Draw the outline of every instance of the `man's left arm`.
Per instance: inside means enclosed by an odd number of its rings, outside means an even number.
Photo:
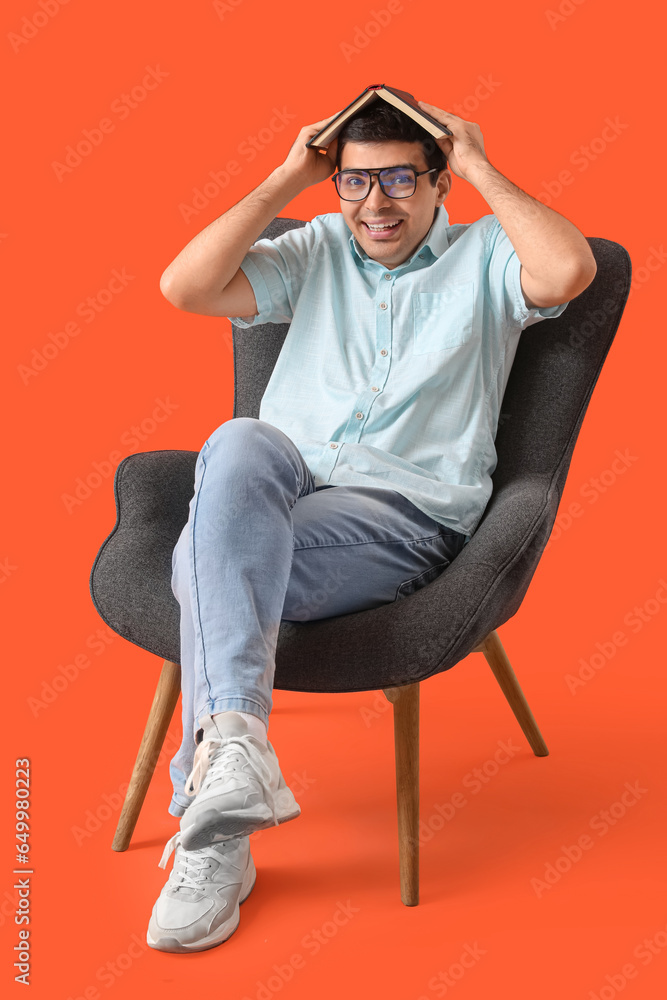
[[[450,129],[454,135],[436,140],[447,157],[450,168],[455,175],[470,182],[484,198],[510,240],[521,263],[520,277],[522,290],[528,307],[552,307],[572,300],[591,283],[598,268],[588,242],[578,228],[557,212],[547,207],[515,185],[492,165],[486,156],[480,126],[419,100],[424,110]]]

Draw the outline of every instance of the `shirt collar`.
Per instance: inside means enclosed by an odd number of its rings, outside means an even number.
[[[434,221],[430,229],[410,258],[401,264],[400,268],[409,266],[417,255],[427,249],[431,252],[434,258],[439,258],[449,246],[449,241],[447,232],[449,225],[449,218],[444,204],[437,208]],[[350,251],[357,256],[362,263],[368,261],[372,264],[382,265],[370,258],[351,232],[349,239]]]

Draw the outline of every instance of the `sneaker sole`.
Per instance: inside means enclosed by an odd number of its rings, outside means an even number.
[[[252,881],[250,885],[242,894],[230,920],[219,928],[213,934],[199,941],[186,946],[176,938],[163,936],[156,940],[151,937],[150,928],[147,933],[147,944],[153,949],[168,953],[185,954],[212,949],[228,940],[239,927],[240,919],[239,906],[248,898],[254,887],[256,880],[256,869],[252,862]]]
[[[257,831],[273,827],[275,825],[272,814],[266,807],[266,814],[249,816],[247,812],[221,812],[212,808],[202,810],[189,828],[182,828],[182,845],[187,850],[195,850],[208,845],[237,837],[249,835]],[[300,807],[295,802],[296,810],[278,817],[278,826],[301,815]]]
[[[274,824],[273,815],[266,803],[260,803],[253,814],[247,810],[225,811],[203,804],[201,808],[190,814],[190,825],[184,826],[192,805],[186,812],[181,821],[182,844],[186,851],[195,851],[199,848],[237,837],[245,837],[259,830],[266,830],[270,827],[284,823],[301,815],[301,809],[290,789],[281,789],[284,798],[289,797],[283,806],[283,812],[278,814],[278,824]]]

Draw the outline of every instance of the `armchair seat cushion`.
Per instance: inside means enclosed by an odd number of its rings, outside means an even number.
[[[518,608],[548,536],[555,509],[545,477],[527,477],[507,485],[495,495],[475,535],[444,573],[423,589],[403,599],[378,608],[333,618],[303,623],[281,622],[277,648],[275,687],[290,690],[338,692],[375,689],[420,680],[454,665]],[[92,594],[101,615],[113,630],[135,644],[173,662],[180,662],[179,607],[170,585],[172,552],[187,518],[193,490],[197,452],[159,451],[129,456],[118,467],[115,483],[118,522],[98,555],[93,571]]]

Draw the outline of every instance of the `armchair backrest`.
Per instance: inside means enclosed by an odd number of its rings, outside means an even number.
[[[258,417],[261,400],[278,357],[289,328],[289,324],[266,324],[248,329],[242,329],[232,324],[234,359],[234,394],[233,417]],[[260,239],[275,239],[287,230],[305,227],[305,221],[278,217],[260,234]]]

